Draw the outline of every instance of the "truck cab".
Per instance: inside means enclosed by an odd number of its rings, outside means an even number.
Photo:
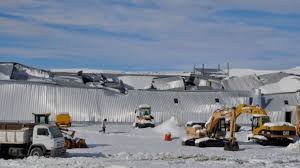
[[[33,130],[33,134],[32,143],[29,151],[29,155],[34,156],[41,156],[46,155],[57,156],[61,154],[65,153],[64,144],[64,138],[61,132],[58,127],[54,125],[40,124],[35,126]]]
[[[64,144],[64,139],[60,131],[56,125],[41,124],[25,123],[16,123],[4,122],[0,124],[0,156],[6,158],[17,158],[29,156],[59,156],[64,155],[65,151]]]

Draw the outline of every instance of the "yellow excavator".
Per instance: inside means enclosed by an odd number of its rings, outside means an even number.
[[[235,141],[234,132],[237,127],[235,123],[236,119],[242,114],[248,114],[252,115],[251,122],[252,120],[252,136],[248,137],[249,140],[253,140],[258,143],[264,145],[272,145],[287,146],[288,144],[293,142],[293,139],[296,134],[296,128],[292,124],[284,122],[278,123],[272,123],[269,117],[264,109],[258,106],[253,106],[242,104],[238,106],[231,109],[219,109],[214,112],[206,124],[200,123],[186,123],[186,131],[187,137],[183,138],[182,145],[189,145],[203,147],[207,147],[211,146],[216,147],[220,147],[226,145],[226,141],[225,137],[227,128],[227,121],[229,121],[229,127],[230,135],[228,143],[233,144],[230,146],[234,146]],[[300,135],[300,116],[299,114],[298,130]]]
[[[61,131],[64,137],[65,141],[65,143],[64,144],[66,149],[79,148],[88,148],[87,143],[86,145],[85,139],[80,138],[76,137],[74,137],[75,133],[75,131],[74,130],[70,130],[65,127],[63,127],[60,125],[58,125],[58,127]],[[49,124],[49,116],[52,114],[48,113],[42,114],[37,114],[33,113],[35,119],[35,123],[42,124]]]
[[[271,122],[270,117],[269,117],[264,109],[258,106],[254,106],[243,104],[242,104],[236,107],[236,117],[234,118],[238,118],[241,114],[248,114],[252,115],[251,122],[252,120],[252,136],[248,137],[249,140],[253,140],[258,143],[264,145],[270,145],[287,146],[288,144],[293,142],[293,139],[296,134],[296,128],[292,124],[284,122],[275,123]]]
[[[300,105],[297,105],[296,108],[296,132],[299,137],[300,135]]]
[[[235,140],[233,128],[235,128],[235,115],[232,115],[231,121],[230,122],[230,126],[231,128],[229,140],[225,138],[226,134],[226,117],[231,114],[235,114],[235,110],[234,108],[229,111],[225,113],[225,112],[221,110],[217,110],[213,112],[212,116],[210,118],[205,124],[201,123],[197,124],[189,123],[186,124],[187,136],[182,141],[182,145],[188,145],[202,147],[224,147],[224,150],[229,150],[234,151],[239,150],[239,148],[238,144]]]

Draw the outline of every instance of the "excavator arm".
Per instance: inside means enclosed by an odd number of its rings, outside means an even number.
[[[237,142],[235,137],[235,133],[234,129],[235,129],[236,120],[237,116],[236,118],[237,109],[235,108],[233,108],[233,109],[230,122],[230,133],[228,143],[227,141],[224,145],[224,150],[231,151],[237,151],[239,150],[239,146]]]
[[[298,136],[300,136],[300,105],[297,105],[296,110],[296,131]]]
[[[260,115],[267,115],[266,111],[262,108],[258,106],[254,106],[243,104],[242,104],[236,107],[236,118],[237,118],[242,114]]]

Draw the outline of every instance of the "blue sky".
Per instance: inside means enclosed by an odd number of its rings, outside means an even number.
[[[219,1],[215,0],[83,0],[9,0],[0,2],[0,61],[13,61],[43,68],[88,68],[109,69],[131,71],[154,71],[191,70],[194,64],[198,65],[205,64],[212,67],[230,62],[233,67],[240,68],[271,69],[283,69],[300,66],[300,0],[294,0],[254,0],[250,1],[230,0]]]

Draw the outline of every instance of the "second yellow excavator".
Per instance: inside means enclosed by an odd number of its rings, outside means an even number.
[[[265,110],[259,106],[254,106],[243,104],[242,104],[236,107],[236,117],[234,118],[238,118],[241,114],[248,114],[252,115],[251,122],[252,120],[252,136],[247,137],[249,140],[253,140],[258,143],[264,145],[271,145],[286,146],[291,143],[293,142],[294,135],[295,137],[296,135],[296,128],[292,124],[285,122],[280,122],[276,123],[271,121]]]

